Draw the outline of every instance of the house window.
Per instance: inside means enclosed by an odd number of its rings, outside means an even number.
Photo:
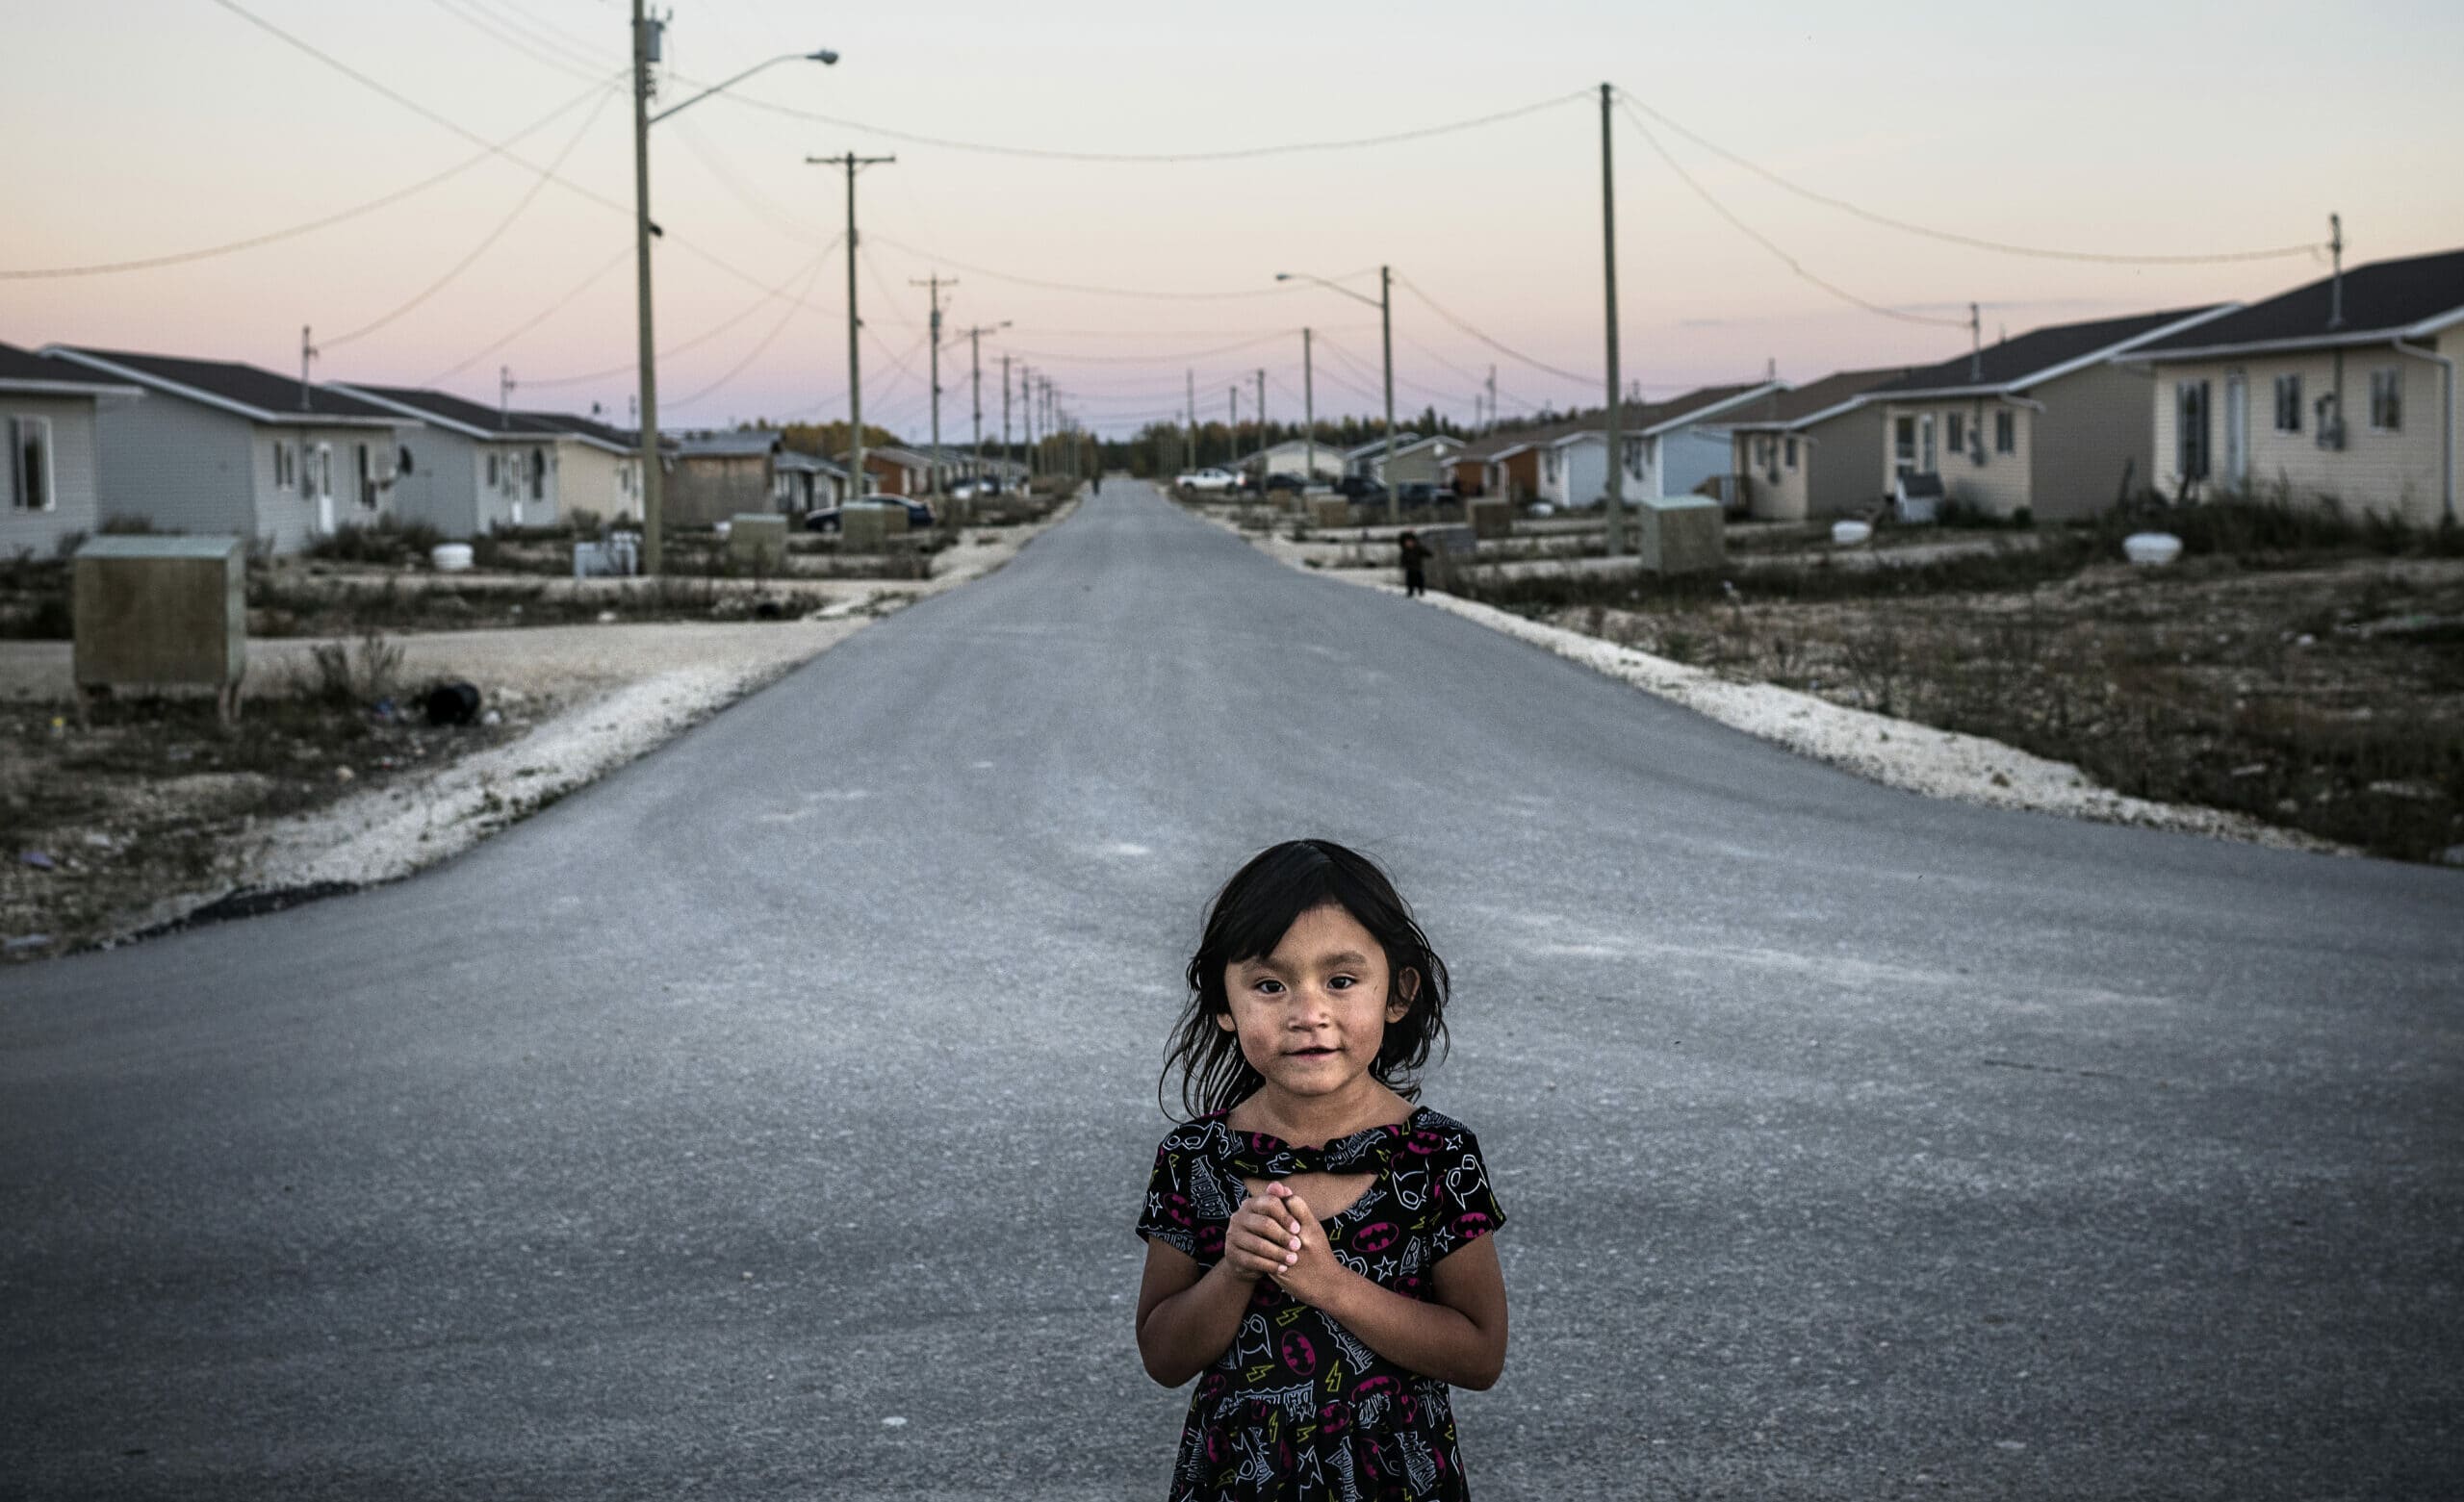
[[[530,499],[545,500],[545,482],[548,467],[548,461],[543,450],[534,447],[530,454]]]
[[[1964,416],[1958,413],[1952,413],[1945,416],[1945,441],[1950,451],[1957,452],[1965,446],[1964,440]]]
[[[2301,378],[2298,372],[2275,376],[2273,385],[2274,431],[2281,433],[2298,433],[2301,429]]]
[[[314,455],[314,496],[321,499],[330,497],[332,494],[332,452],[330,444],[321,444],[317,446]]]
[[[1920,472],[1931,473],[1938,472],[1936,418],[1934,414],[1922,414],[1918,420],[1919,441],[1921,467]]]
[[[8,423],[12,461],[10,466],[13,509],[24,511],[48,511],[55,508],[56,496],[54,481],[50,419],[39,417],[20,417]]]
[[[295,451],[288,441],[276,440],[272,445],[273,482],[277,490],[292,490],[297,483]]]
[[[2176,392],[2176,474],[2185,479],[2204,479],[2210,472],[2209,397],[2210,382],[2203,380],[2178,382]]]
[[[2401,368],[2389,367],[2374,369],[2371,373],[2370,427],[2374,431],[2398,432],[2401,430]]]
[[[2010,454],[2015,451],[2015,416],[2009,410],[1996,411],[1994,421],[1994,448],[1997,453]]]
[[[377,486],[371,446],[364,444],[354,445],[357,486],[355,499],[363,508],[373,509],[378,505]]]
[[[1798,467],[1799,457],[1799,440],[1792,436],[1784,440],[1785,467],[1792,471]]]
[[[486,457],[485,469],[486,484],[492,487],[500,487],[500,457],[494,452],[489,452]]]

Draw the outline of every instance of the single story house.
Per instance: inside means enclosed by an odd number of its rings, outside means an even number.
[[[560,516],[558,432],[528,418],[444,393],[422,389],[336,382],[336,389],[423,422],[425,431],[402,437],[396,462],[395,511],[403,522],[428,524],[448,538],[466,539],[511,527],[552,525]]]
[[[821,457],[783,446],[775,457],[774,509],[787,515],[798,515],[840,504],[845,498],[846,471],[842,467]]]
[[[863,494],[915,496],[927,494],[931,463],[926,456],[913,450],[894,446],[865,448],[864,465],[867,480]]]
[[[2114,363],[2115,357],[2215,320],[2238,305],[2226,303],[2048,326],[1903,375],[1865,394],[1867,408],[1882,427],[1886,446],[1873,473],[1886,492],[1904,474],[1938,473],[1946,499],[2007,519],[2024,508],[2039,520],[2065,521],[2092,517],[2154,480],[2154,435],[2146,374]]]
[[[1905,366],[1833,373],[1808,385],[1766,394],[1732,410],[1722,420],[1732,437],[1732,472],[1736,478],[1736,499],[1755,520],[1794,521],[1862,511],[1877,505],[1886,494],[1874,478],[1881,467],[1884,429],[1865,410],[1865,394],[1907,373]]]
[[[107,515],[101,504],[98,478],[97,410],[103,403],[141,400],[141,387],[99,376],[88,369],[0,343],[0,442],[6,445],[7,463],[0,470],[0,556],[22,552],[56,553],[64,543],[98,530]]]
[[[346,522],[367,524],[394,515],[392,493],[398,450],[405,437],[422,431],[422,421],[338,390],[244,364],[52,344],[42,353],[144,390],[145,401],[101,405],[95,425],[103,514],[141,518],[161,529],[206,535],[236,535],[278,554],[295,551]]]
[[[1441,483],[1450,479],[1452,462],[1465,448],[1467,440],[1446,435],[1437,435],[1406,441],[1399,434],[1393,463],[1393,474],[1388,474],[1382,441],[1366,462],[1366,471],[1372,479],[1399,486],[1419,483]]]
[[[1345,472],[1347,450],[1333,445],[1302,439],[1291,439],[1269,446],[1263,451],[1254,449],[1235,462],[1238,468],[1254,472],[1301,475],[1313,480],[1338,478]],[[1382,439],[1378,446],[1382,454]]]
[[[1382,433],[1377,438],[1344,451],[1344,473],[1373,479],[1386,452],[1386,440]],[[1422,435],[1399,428],[1394,435],[1394,445],[1399,452],[1408,446],[1419,443]]]
[[[1639,474],[1643,489],[1628,486],[1627,495],[1651,497],[1674,497],[1696,494],[1708,480],[1731,473],[1731,441],[1724,423],[1730,416],[1758,399],[1786,389],[1783,383],[1772,381],[1704,387],[1665,401],[1641,404],[1620,414],[1626,430],[1639,438],[1639,452],[1629,459],[1629,474]]]
[[[594,419],[545,411],[525,411],[514,414],[556,438],[554,464],[559,482],[559,502],[568,520],[587,513],[606,522],[640,523],[643,509],[639,433],[604,425]]]
[[[1687,493],[1714,473],[1726,473],[1727,439],[1707,436],[1702,425],[1746,402],[1778,389],[1777,383],[1702,388],[1669,401],[1630,406],[1621,411],[1622,493],[1629,501]],[[1495,435],[1457,456],[1458,489],[1465,458],[1478,458],[1482,467],[1479,493],[1522,502],[1544,500],[1562,507],[1587,508],[1604,501],[1609,477],[1604,415],[1596,412],[1546,425]],[[1715,448],[1721,457],[1718,469],[1706,467],[1706,454]]]
[[[2420,526],[2437,525],[2456,517],[2456,362],[2464,356],[2464,249],[2368,264],[2133,348],[2119,363],[2153,374],[2154,483],[2169,496],[2284,493],[2287,498],[2335,501],[2352,510],[2387,514]],[[2254,389],[2271,399],[2271,420],[2257,424],[2249,413]]]
[[[776,462],[783,442],[776,430],[757,430],[676,435],[676,456],[663,483],[663,524],[673,527],[707,527],[741,514],[776,511]]]

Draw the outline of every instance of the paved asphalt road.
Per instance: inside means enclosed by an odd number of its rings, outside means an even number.
[[[1466,1457],[1480,1497],[2434,1497],[2463,1491],[2464,877],[1932,803],[1801,761],[1443,612],[1292,573],[1120,481],[994,577],[894,616],[667,749],[442,869],[398,886],[113,953],[0,973],[0,1492],[13,1495],[1158,1498],[1185,1401],[1140,1373],[1129,1323],[1141,1249],[1128,1231],[1159,1135],[1154,1073],[1204,899],[1257,846],[1302,831],[1356,842],[1388,861],[1457,975],[1453,1051],[1426,1096],[1478,1130],[1499,1182],[1515,1331],[1505,1381],[1460,1402]]]

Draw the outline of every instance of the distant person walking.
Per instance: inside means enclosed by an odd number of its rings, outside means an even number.
[[[1407,598],[1422,596],[1425,593],[1425,563],[1429,550],[1413,530],[1404,530],[1398,538],[1399,553]]]
[[[1098,471],[1091,476],[1091,491],[1092,495],[1100,496],[1101,476]]]

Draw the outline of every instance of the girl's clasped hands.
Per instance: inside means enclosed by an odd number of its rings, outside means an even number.
[[[1267,1276],[1301,1303],[1319,1307],[1331,1283],[1347,1271],[1335,1259],[1304,1200],[1283,1183],[1277,1182],[1247,1197],[1230,1218],[1225,1237],[1225,1260],[1239,1275],[1250,1282]]]

